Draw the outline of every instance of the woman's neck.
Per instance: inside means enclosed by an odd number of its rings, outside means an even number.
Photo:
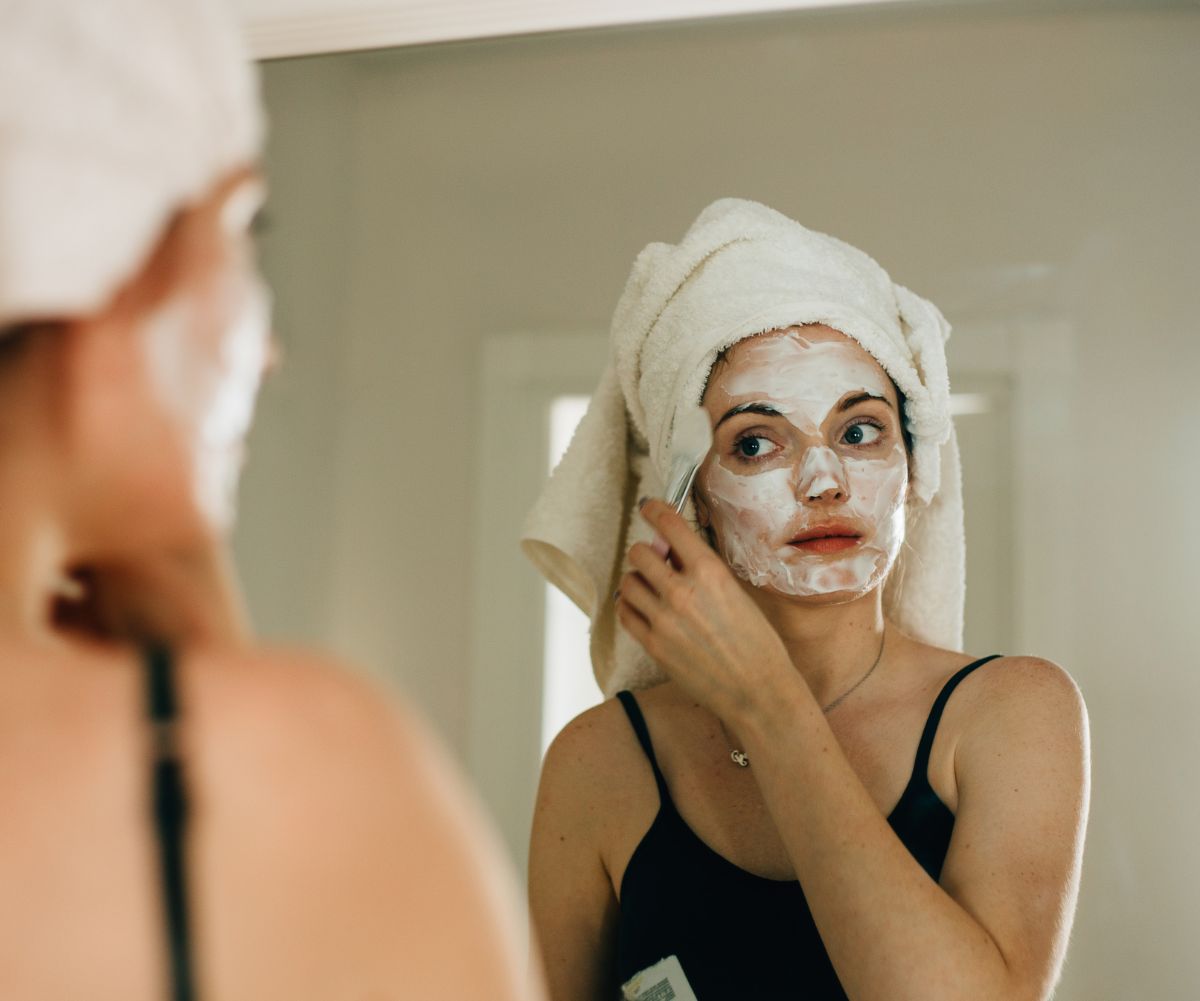
[[[6,470],[0,470],[0,551],[0,633],[11,637],[41,642],[55,640],[51,614],[55,594],[65,557],[64,537],[53,519],[47,512],[28,502],[18,489],[14,489]]]
[[[796,669],[804,678],[818,703],[823,707],[840,697],[875,665],[882,652],[885,623],[882,610],[881,589],[877,588],[862,597],[838,604],[809,604],[746,585],[753,598],[780,636]]]
[[[0,414],[0,535],[0,633],[9,638],[39,643],[60,642],[52,621],[54,600],[67,562],[70,544],[64,500],[68,495],[52,431],[36,415],[43,412],[41,380],[10,378],[3,381],[4,406]]]

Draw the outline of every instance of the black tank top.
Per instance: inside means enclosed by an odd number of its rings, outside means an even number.
[[[798,880],[772,880],[745,871],[714,851],[687,826],[675,807],[655,757],[646,724],[633,694],[623,690],[618,696],[652,768],[660,796],[660,810],[629,861],[621,882],[617,965],[621,984],[668,956],[675,956],[699,1001],[738,1001],[750,997],[786,998],[792,1001],[841,1001],[846,998],[819,935]],[[933,880],[938,880],[950,840],[955,818],[928,783],[929,754],[945,704],[955,687],[973,670],[1000,655],[993,655],[963,667],[945,684],[934,703],[920,740],[911,778],[888,819],[896,834]]]

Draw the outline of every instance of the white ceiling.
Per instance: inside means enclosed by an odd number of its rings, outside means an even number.
[[[866,2],[901,2],[905,0],[231,0],[245,26],[254,56],[260,59],[528,33],[807,8],[844,6]]]

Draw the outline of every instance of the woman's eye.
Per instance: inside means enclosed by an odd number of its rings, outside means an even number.
[[[745,458],[757,458],[771,453],[777,447],[769,439],[759,436],[748,436],[741,439],[736,443],[735,448],[738,455]]]
[[[852,445],[863,445],[872,444],[882,436],[882,430],[873,424],[865,423],[858,423],[850,426],[845,432],[842,439],[844,443]]]

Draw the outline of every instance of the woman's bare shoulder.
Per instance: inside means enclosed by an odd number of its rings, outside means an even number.
[[[258,897],[254,919],[278,928],[291,908],[299,914],[318,896],[327,921],[320,954],[354,956],[366,983],[404,968],[418,980],[476,976],[458,969],[456,956],[463,943],[471,943],[504,998],[520,996],[516,986],[523,974],[514,958],[523,955],[513,875],[483,811],[433,729],[396,694],[347,665],[327,657],[297,651],[262,649],[220,658],[197,657],[186,665],[187,722],[196,753],[199,793],[204,795],[210,856],[221,861],[204,875],[232,901],[240,896],[228,873],[256,871],[263,884],[279,887],[275,898]],[[226,916],[221,928],[248,931],[252,918]],[[483,987],[467,989],[464,981],[461,997],[483,997]]]
[[[397,871],[478,855],[498,856],[489,824],[439,734],[399,694],[357,669],[328,656],[286,649],[262,648],[233,654],[184,657],[180,695],[184,716],[184,755],[201,794],[211,805],[208,812],[213,838],[244,838],[252,832],[265,844],[300,837],[306,852],[342,869],[345,883],[371,879],[370,870],[386,853]]]
[[[630,717],[618,698],[614,697],[588,709],[571,720],[556,737],[547,752],[546,765],[551,768],[585,772],[598,779],[608,776],[627,777],[632,770],[639,772],[648,769],[645,754],[641,747]],[[632,693],[636,705],[652,736],[675,715],[695,711],[695,703],[687,699],[674,683],[666,682]]]
[[[986,660],[961,682],[947,708],[947,714],[965,715],[964,710],[987,715],[989,711],[1000,711],[1032,701],[1045,704],[1050,711],[1083,711],[1083,700],[1078,686],[1065,668],[1049,659],[1024,655],[1002,655],[989,659],[923,643],[904,636],[903,659],[922,673],[930,684],[940,687],[960,670],[981,660]]]
[[[598,784],[602,787],[609,784],[635,762],[638,751],[635,736],[627,714],[619,699],[613,697],[582,712],[566,724],[549,745],[543,763],[543,782],[563,780],[572,784],[583,780],[595,794]]]
[[[951,745],[956,759],[962,746],[994,749],[1016,741],[1036,739],[1041,732],[1051,731],[1070,736],[1077,745],[1087,734],[1087,711],[1080,688],[1065,668],[1049,659],[1024,655],[1003,655],[987,659],[921,643],[905,636],[908,645],[903,655],[925,692],[937,692],[962,669],[981,660],[985,661],[963,678],[948,701],[938,733],[939,746]]]
[[[184,658],[181,698],[189,727],[201,741],[210,737],[222,741],[253,742],[264,752],[287,745],[295,761],[317,756],[330,763],[340,760],[362,767],[374,759],[385,766],[405,758],[421,763],[431,745],[427,731],[397,691],[391,691],[361,670],[326,655],[283,648],[262,647],[234,653],[199,654]]]
[[[1083,697],[1078,685],[1068,671],[1056,662],[1036,656],[1015,655],[996,657],[971,673],[962,685],[964,696],[979,709],[991,707],[993,711],[1007,711],[1038,705],[1051,712],[1086,713]]]
[[[539,794],[540,809],[553,811],[561,823],[586,826],[593,839],[603,844],[621,843],[627,833],[623,828],[637,825],[658,807],[658,796],[651,768],[624,707],[615,696],[571,719],[551,744],[544,759]],[[652,731],[665,685],[635,692],[637,704]]]
[[[1082,692],[1067,670],[1051,660],[1034,656],[1003,656],[990,661],[971,673],[960,686],[961,690],[946,708],[952,731],[957,732],[956,755],[960,762],[982,760],[998,754],[1008,756],[1017,748],[1038,748],[1045,754],[1087,759],[1088,715]]]

